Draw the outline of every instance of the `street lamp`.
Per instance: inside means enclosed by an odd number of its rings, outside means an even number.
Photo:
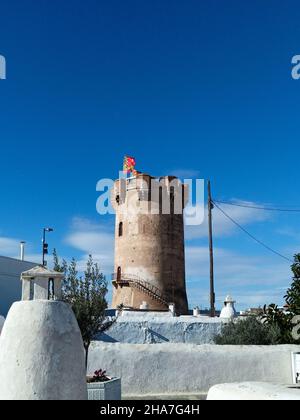
[[[47,227],[48,228],[43,228],[43,232],[42,247],[42,265],[45,266],[46,264],[45,259],[45,255],[48,254],[48,244],[46,242],[46,232],[53,232],[53,228]]]

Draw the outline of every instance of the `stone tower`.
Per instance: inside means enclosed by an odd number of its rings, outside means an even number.
[[[182,184],[176,177],[163,177],[158,179],[146,174],[139,173],[132,177],[115,181],[112,197],[112,203],[116,213],[115,244],[115,272],[113,276],[113,308],[121,304],[126,307],[134,309],[146,308],[150,310],[168,310],[169,303],[174,303],[176,314],[186,314],[188,310],[185,279],[184,229],[183,210],[187,203],[188,193],[187,186]]]

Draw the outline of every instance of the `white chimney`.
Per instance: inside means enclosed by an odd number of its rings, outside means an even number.
[[[220,314],[220,318],[227,319],[232,319],[238,316],[237,315],[237,314],[234,306],[235,302],[229,294],[228,296],[226,296],[223,309],[222,309]]]
[[[26,243],[25,241],[21,241],[20,244],[20,257],[21,261],[24,261],[25,253],[25,243]]]

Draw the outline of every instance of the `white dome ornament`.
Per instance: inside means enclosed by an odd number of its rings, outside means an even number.
[[[69,305],[61,301],[61,288],[62,274],[48,269],[42,266],[38,266],[21,274],[22,286],[22,301],[13,304],[7,316],[0,338],[0,400],[83,400],[87,399],[85,360],[82,337],[74,313]]]
[[[227,295],[224,302],[224,306],[220,314],[220,318],[223,319],[231,320],[236,317],[238,316],[234,307],[235,302],[230,295]]]

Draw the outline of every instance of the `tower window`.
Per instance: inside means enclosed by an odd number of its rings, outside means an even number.
[[[119,225],[119,237],[123,236],[123,222],[120,222]]]
[[[162,214],[163,210],[163,190],[161,186],[159,188],[159,214]]]
[[[33,277],[30,281],[30,289],[29,296],[29,300],[33,300],[34,298],[34,281]]]
[[[170,189],[170,212],[173,216],[175,209],[175,189],[173,185]]]

